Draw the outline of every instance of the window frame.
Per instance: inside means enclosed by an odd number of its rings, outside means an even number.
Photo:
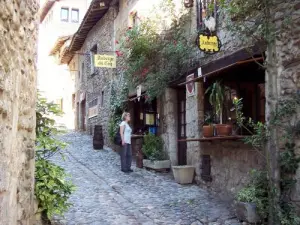
[[[90,72],[91,76],[95,75],[95,71],[96,72],[94,59],[96,54],[97,54],[97,44],[95,44],[90,50]]]
[[[88,118],[92,118],[98,116],[98,110],[99,102],[99,98],[97,97],[95,98],[91,101],[88,104]]]
[[[74,23],[79,23],[79,9],[77,8],[72,8],[71,11],[71,22]],[[77,20],[73,20],[73,12],[77,12]]]
[[[64,22],[69,22],[69,11],[70,11],[69,7],[61,7],[60,18],[61,21]],[[67,19],[63,19],[62,17],[63,13],[63,10],[67,10]]]

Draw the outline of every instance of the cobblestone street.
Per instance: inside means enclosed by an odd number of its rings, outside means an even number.
[[[98,151],[93,150],[91,137],[78,133],[69,133],[62,138],[70,144],[65,152],[65,160],[64,162],[58,154],[53,159],[56,163],[64,167],[68,173],[72,175],[72,179],[77,187],[76,191],[72,196],[70,200],[73,205],[63,218],[55,218],[55,224],[72,224],[77,225],[82,224],[105,225],[188,225],[236,225],[240,224],[234,218],[233,214],[228,210],[228,206],[212,196],[206,191],[195,185],[183,186],[175,183],[171,173],[167,174],[160,174],[133,167],[134,172],[130,174],[125,174],[120,171],[120,162],[118,154],[109,149]]]

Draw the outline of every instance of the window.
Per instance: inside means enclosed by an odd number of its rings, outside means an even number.
[[[89,108],[91,108],[98,105],[98,98],[97,98],[93,100],[89,103]]]
[[[90,102],[89,103],[88,116],[89,118],[97,116],[98,112],[98,98],[95,99]]]
[[[218,5],[217,5],[216,1],[208,0],[200,0],[200,8],[198,12],[199,18],[199,24],[202,28],[204,25],[204,20],[210,16],[214,17],[216,20],[217,14],[217,9]],[[210,9],[211,7],[212,9],[212,10]]]
[[[72,9],[71,14],[71,22],[76,23],[80,22],[79,21],[79,9]]]
[[[61,8],[61,21],[68,22],[69,20],[69,8]]]
[[[74,111],[75,107],[75,103],[76,99],[75,94],[72,94],[72,108]]]
[[[140,22],[137,12],[138,11],[133,11],[129,14],[128,23],[129,28],[133,28],[134,27],[139,26]]]
[[[104,103],[104,91],[102,91],[101,98],[101,107],[103,107]]]
[[[97,54],[97,45],[94,45],[92,49],[90,51],[90,59],[91,71],[91,75],[94,75],[95,71],[95,67],[94,60],[95,54]]]
[[[56,104],[57,104],[60,111],[63,111],[63,99],[61,98],[56,100]]]

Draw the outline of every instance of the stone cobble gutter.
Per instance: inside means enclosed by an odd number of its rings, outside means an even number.
[[[182,186],[174,182],[171,174],[159,174],[140,169],[133,167],[134,172],[130,174],[123,174],[120,170],[119,155],[109,149],[98,151],[94,151],[92,147],[92,141],[90,136],[78,133],[69,133],[61,138],[70,143],[65,152],[65,161],[59,155],[53,156],[53,161],[65,168],[68,173],[72,175],[72,180],[78,188],[69,200],[73,205],[63,218],[54,218],[54,224],[64,224],[77,225],[82,224],[105,225],[198,225],[205,224],[213,225],[236,225],[240,224],[235,220],[233,215],[226,204],[195,185]]]

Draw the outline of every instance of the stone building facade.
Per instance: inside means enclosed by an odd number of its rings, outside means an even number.
[[[1,40],[0,49],[2,53],[0,57],[0,153],[0,225],[32,224],[30,220],[34,212],[34,169],[35,127],[36,71],[36,55],[37,49],[36,45],[37,37],[37,13],[39,6],[37,1],[6,1],[1,3],[0,16],[1,29],[0,27]]]
[[[265,122],[266,100],[266,87],[265,73],[262,69],[258,68],[252,58],[260,59],[264,52],[252,45],[252,53],[248,52],[243,44],[225,28],[225,21],[220,14],[217,19],[218,24],[216,33],[222,44],[220,52],[213,54],[204,54],[197,51],[192,64],[187,74],[194,74],[195,78],[199,76],[197,68],[201,67],[204,78],[198,79],[195,83],[195,94],[189,97],[185,91],[185,86],[179,85],[186,80],[185,76],[176,84],[172,84],[157,101],[157,111],[160,116],[159,134],[163,137],[166,151],[173,165],[186,164],[195,166],[195,181],[202,187],[218,192],[223,198],[230,199],[249,181],[249,170],[258,169],[263,167],[265,163],[259,153],[238,139],[234,140],[225,139],[221,140],[212,139],[208,141],[203,139],[202,128],[205,113],[209,110],[207,97],[205,93],[210,84],[220,79],[224,80],[234,87],[239,86],[239,90],[245,98],[244,106],[246,110],[247,116],[253,116],[255,120]],[[70,65],[75,62],[78,73],[76,80],[77,128],[86,129],[91,135],[94,124],[102,124],[107,145],[108,139],[107,126],[110,114],[110,97],[112,81],[121,79],[123,62],[117,59],[117,69],[98,69],[92,70],[96,76],[91,75],[91,52],[112,54],[116,51],[115,40],[119,40],[124,30],[128,28],[130,12],[134,11],[143,14],[148,12],[151,6],[141,6],[143,1],[106,1],[111,6],[93,27],[89,31],[76,54],[73,53]],[[299,42],[298,37],[298,27],[292,28],[295,32],[293,40],[289,45],[281,40],[278,41],[278,53],[283,70],[278,76],[280,91],[281,95],[284,96],[298,89],[297,76],[299,72],[299,64],[296,59],[300,55],[296,46]],[[196,17],[196,1],[194,1],[193,11],[195,12],[191,19],[190,30],[197,30]],[[299,202],[299,185],[298,183],[294,193],[294,200]],[[95,116],[89,118],[89,107],[96,107]],[[251,97],[250,89],[255,91],[257,99]],[[281,46],[289,46],[289,55]],[[184,126],[184,136],[180,135]],[[178,139],[188,139],[179,143]],[[299,181],[299,170],[297,176]],[[191,139],[198,139],[196,142]],[[180,118],[184,114],[184,119]]]

